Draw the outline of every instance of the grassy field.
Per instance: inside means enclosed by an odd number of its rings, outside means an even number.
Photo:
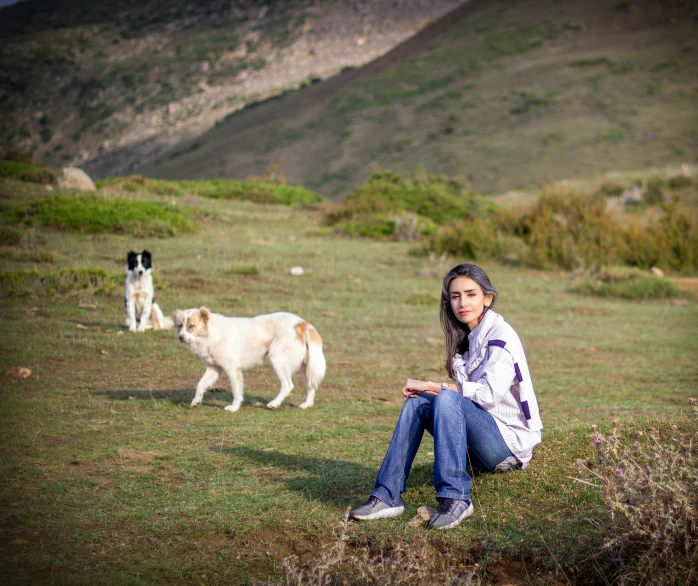
[[[0,296],[4,324],[0,357],[0,440],[4,454],[0,464],[0,580],[5,584],[248,584],[284,581],[283,563],[294,571],[310,567],[333,545],[347,507],[361,503],[369,493],[402,403],[399,392],[406,377],[445,380],[437,304],[442,274],[462,259],[430,260],[409,255],[409,244],[338,237],[321,224],[318,209],[205,198],[186,194],[177,198],[177,207],[195,229],[162,239],[115,233],[85,233],[38,226],[26,230],[44,249],[56,252],[54,263],[40,264],[0,260],[0,272],[34,269],[47,276],[62,270],[102,270],[105,280],[123,280],[126,252],[145,248],[153,252],[158,301],[165,312],[204,305],[226,315],[250,316],[280,310],[298,313],[316,326],[324,340],[329,372],[310,411],[297,410],[305,391],[297,388],[278,412],[263,407],[277,393],[277,380],[267,363],[246,373],[246,402],[236,415],[222,411],[231,398],[225,378],[195,411],[188,407],[203,364],[168,332],[129,333],[125,327],[121,286],[77,288],[59,294],[38,288],[32,294]],[[610,519],[597,489],[578,483],[576,460],[594,461],[594,449],[587,435],[591,423],[606,429],[619,417],[630,431],[647,418],[660,428],[666,418],[687,424],[688,400],[698,387],[698,305],[688,292],[683,302],[634,302],[584,297],[569,292],[568,275],[482,263],[500,292],[498,310],[522,335],[545,423],[543,441],[527,471],[475,477],[473,517],[451,532],[438,536],[406,523],[421,504],[435,505],[431,475],[432,447],[428,437],[417,457],[405,497],[407,516],[377,524],[351,524],[342,528],[348,551],[379,556],[419,546],[462,553],[461,562],[489,583],[602,584],[614,577],[601,548]],[[44,189],[0,179],[3,208],[45,197]],[[171,202],[171,196],[129,194],[128,201]],[[16,366],[31,369],[29,378],[14,376]],[[297,264],[306,270],[299,278],[288,273]]]

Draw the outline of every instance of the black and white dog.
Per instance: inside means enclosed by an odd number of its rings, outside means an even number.
[[[174,327],[174,321],[170,318],[165,318],[158,304],[154,302],[154,291],[152,275],[152,257],[150,251],[144,250],[140,253],[130,251],[127,256],[127,276],[125,286],[125,306],[127,315],[126,324],[130,332],[143,331],[150,329],[170,329]]]

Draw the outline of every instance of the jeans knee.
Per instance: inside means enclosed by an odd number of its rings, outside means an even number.
[[[456,391],[449,389],[439,392],[436,396],[434,402],[434,409],[437,411],[441,409],[455,409],[459,407],[463,397]]]
[[[418,416],[422,408],[430,403],[427,399],[422,396],[415,396],[417,397],[410,398],[406,400],[401,411],[400,416],[401,419],[406,418],[411,418],[415,416]]]

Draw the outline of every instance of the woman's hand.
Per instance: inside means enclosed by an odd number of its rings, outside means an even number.
[[[402,392],[404,400],[415,397],[422,393],[426,393],[435,396],[440,392],[441,388],[439,383],[428,381],[422,381],[408,378]]]

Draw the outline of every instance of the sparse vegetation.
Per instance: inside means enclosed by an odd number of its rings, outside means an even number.
[[[42,273],[35,269],[20,271],[8,271],[0,274],[0,294],[5,297],[48,296],[55,295],[63,295],[74,292],[83,291],[93,294],[106,294],[110,293],[123,284],[123,277],[119,275],[111,275],[100,269],[70,269],[47,273]]]
[[[637,585],[694,584],[698,578],[698,511],[694,505],[698,500],[698,401],[692,398],[693,420],[658,421],[626,431],[618,421],[614,421],[610,433],[603,434],[595,424],[592,429],[591,438],[597,450],[598,461],[589,466],[583,462],[578,463],[584,471],[591,473],[590,480],[600,489],[612,519],[603,548],[598,555],[612,558],[617,565],[613,583],[624,586]]]

